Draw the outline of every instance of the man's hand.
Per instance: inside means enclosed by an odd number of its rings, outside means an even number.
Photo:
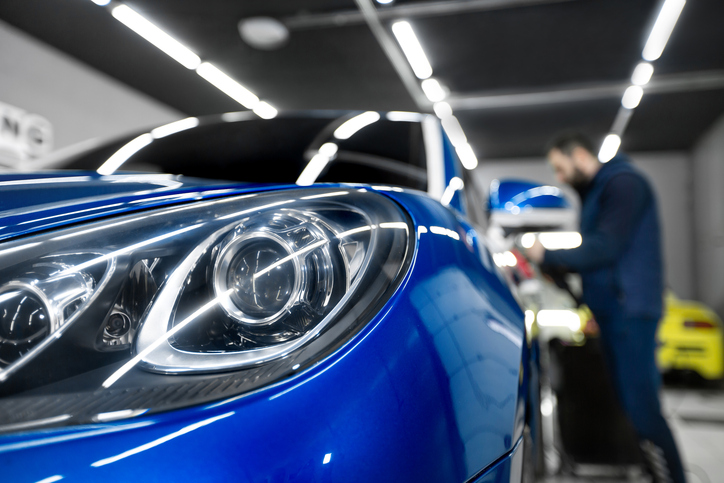
[[[528,259],[537,264],[541,264],[544,258],[545,249],[538,239],[536,239],[535,243],[526,251],[526,255]]]

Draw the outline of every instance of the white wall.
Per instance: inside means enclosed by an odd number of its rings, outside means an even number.
[[[93,138],[107,139],[148,127],[162,124],[182,118],[183,114],[99,72],[55,49],[0,21],[0,102],[44,117],[51,122],[54,132],[54,145],[56,150]]]
[[[724,116],[722,116],[696,144],[692,153],[694,185],[694,210],[696,245],[695,243],[696,282],[697,292],[701,300],[715,309],[722,318],[724,318]]]
[[[694,283],[693,256],[693,221],[691,215],[692,206],[691,197],[692,187],[691,164],[687,153],[635,153],[631,155],[633,161],[650,179],[657,195],[662,226],[662,235],[668,285],[682,298],[694,298],[696,294]],[[513,178],[526,179],[559,186],[568,192],[577,201],[577,196],[569,187],[558,184],[552,171],[543,157],[535,158],[500,160],[481,160],[479,167],[474,172],[481,186],[488,188],[492,180],[498,178]]]

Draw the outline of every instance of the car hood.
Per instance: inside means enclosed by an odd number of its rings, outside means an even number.
[[[277,189],[285,186],[234,183],[208,180],[161,174],[125,174],[102,176],[92,172],[47,172],[27,174],[0,174],[0,241],[73,223],[160,206],[263,189]]]

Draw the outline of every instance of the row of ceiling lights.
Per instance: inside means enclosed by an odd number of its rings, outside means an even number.
[[[257,96],[209,62],[202,62],[199,56],[134,10],[122,3],[114,3],[110,13],[118,20],[188,69],[194,70],[203,78],[233,99],[262,118],[269,119],[277,116],[277,110],[267,102],[260,100]],[[392,30],[415,75],[421,80],[421,87],[426,96],[433,104],[434,110],[455,148],[465,169],[475,169],[478,161],[450,105],[443,100],[447,97],[447,89],[432,77],[432,67],[411,25],[406,21],[397,21],[392,26]],[[653,73],[653,66],[649,63],[660,57],[687,0],[666,0],[654,25],[642,53],[643,61],[636,66],[631,79],[632,85],[627,88],[622,98],[622,110],[627,120],[640,102],[643,95],[643,86],[649,82]],[[605,137],[598,155],[599,160],[606,163],[615,156],[621,143],[621,136],[625,127],[625,123]],[[108,6],[112,0],[91,0],[98,6]],[[391,2],[376,0],[382,4]]]
[[[111,15],[173,59],[188,69],[193,70],[207,81],[246,108],[251,110],[261,118],[270,119],[277,115],[277,110],[268,103],[259,99],[256,95],[209,62],[202,62],[199,56],[134,10],[125,4],[113,2],[111,9]],[[422,80],[421,86],[427,97],[434,105],[435,111],[457,152],[464,167],[473,170],[478,164],[478,160],[449,104],[443,101],[447,95],[446,89],[435,79],[431,78],[432,68],[410,24],[404,21],[394,23],[392,29],[416,76]],[[97,5],[104,7],[111,5],[111,0],[91,0]],[[381,4],[392,2],[377,0]]]
[[[432,77],[433,69],[410,23],[406,21],[398,21],[392,24],[392,31],[417,78],[421,80],[421,87],[428,100],[433,103],[434,112],[440,118],[441,122],[463,165],[467,169],[472,170],[478,165],[478,161],[465,135],[463,130],[450,105],[443,100],[447,97],[447,89],[437,80]]]
[[[124,4],[113,2],[111,13],[115,18],[188,69],[194,70],[203,78],[243,106],[265,119],[269,119],[277,116],[277,110],[267,102],[260,100],[257,96],[209,62],[202,62],[199,56],[134,10]],[[428,99],[434,103],[434,109],[456,150],[464,167],[473,170],[477,165],[478,161],[462,129],[449,104],[443,101],[447,95],[447,91],[437,80],[432,78],[432,68],[410,24],[404,20],[393,24],[392,29],[416,76],[422,80],[421,86]],[[92,0],[95,4],[106,7],[111,4],[111,0]]]
[[[432,78],[432,68],[409,22],[399,21],[392,24],[392,30],[415,75],[421,80],[421,87],[426,96],[433,104],[434,110],[454,145],[465,167],[474,170],[478,162],[450,105],[443,100],[447,97],[447,91],[436,79]],[[632,85],[625,90],[621,102],[621,111],[617,119],[623,118],[627,121],[635,108],[639,105],[643,95],[643,88],[651,79],[654,69],[651,63],[661,56],[676,23],[687,0],[666,0],[663,5],[642,52],[643,61],[636,66],[631,78]],[[621,138],[627,122],[620,123],[615,121],[610,134],[605,137],[598,155],[599,161],[608,162],[616,155],[621,143]],[[376,0],[381,4],[390,2]]]
[[[655,22],[642,52],[643,61],[638,64],[634,70],[631,79],[632,84],[624,91],[619,112],[610,133],[605,137],[598,154],[598,159],[602,162],[609,162],[616,154],[620,146],[622,136],[632,112],[639,104],[644,93],[643,88],[651,79],[654,69],[651,63],[661,56],[671,34],[685,4],[687,0],[666,0]]]
[[[199,56],[134,10],[124,4],[113,2],[111,9],[112,16],[175,60],[188,69],[195,70],[197,74],[246,108],[251,110],[260,117],[266,119],[274,118],[277,114],[277,110],[267,102],[259,99],[260,98],[209,62],[202,62]],[[111,0],[91,0],[97,5],[106,7],[111,4]]]

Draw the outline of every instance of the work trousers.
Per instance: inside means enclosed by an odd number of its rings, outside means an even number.
[[[655,362],[657,319],[608,315],[596,315],[601,334],[601,342],[606,362],[618,397],[638,436],[643,455],[656,482],[685,482],[683,467],[677,447],[669,427],[661,412],[659,393],[661,386],[661,377]]]

